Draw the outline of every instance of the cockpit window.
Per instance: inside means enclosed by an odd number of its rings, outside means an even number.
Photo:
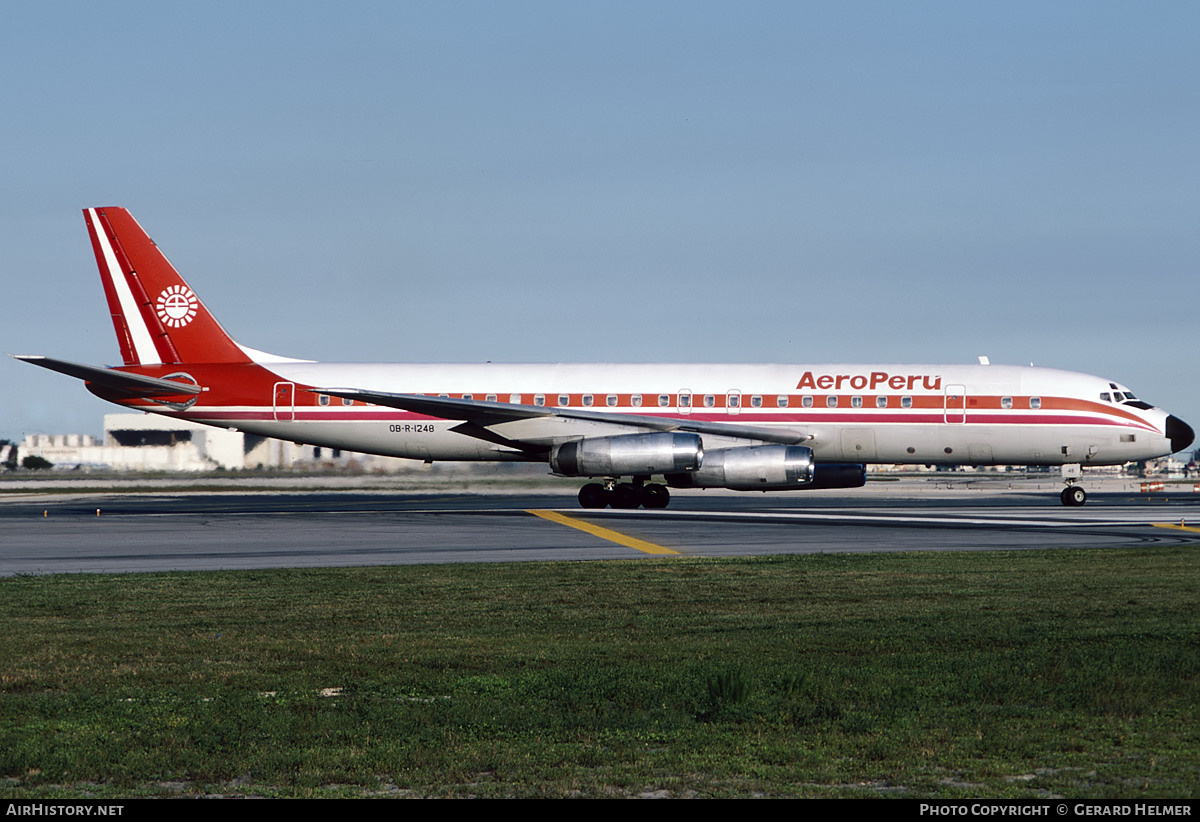
[[[1107,402],[1111,402],[1112,400],[1111,394],[1107,392],[1102,392],[1100,395],[1101,400]]]
[[[1138,399],[1136,395],[1125,389],[1118,390],[1119,387],[1113,383],[1109,383],[1110,387],[1114,389],[1112,396],[1114,402],[1120,403],[1141,410],[1149,410],[1154,407],[1150,404]],[[1101,394],[1102,398],[1107,397],[1107,394]]]

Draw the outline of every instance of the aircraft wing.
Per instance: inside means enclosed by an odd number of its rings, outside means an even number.
[[[537,418],[554,418],[582,420],[627,426],[634,429],[672,432],[677,431],[749,439],[778,444],[796,444],[812,439],[810,434],[792,429],[695,420],[678,417],[666,417],[551,407],[534,406],[396,393],[389,393],[347,388],[309,389],[313,392],[363,401],[443,419],[460,420],[481,428],[519,420]]]
[[[201,387],[195,384],[140,375],[113,369],[82,364],[35,355],[9,355],[19,360],[84,380],[90,383],[130,394],[137,397],[148,397],[194,395],[201,393]]]

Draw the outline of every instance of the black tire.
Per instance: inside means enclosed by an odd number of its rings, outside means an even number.
[[[615,509],[635,509],[641,506],[642,502],[642,496],[641,489],[631,483],[620,483],[613,488],[610,504]]]
[[[606,507],[610,502],[610,493],[599,483],[588,483],[580,489],[578,497],[580,505],[585,508],[597,509]]]
[[[1069,486],[1063,490],[1060,496],[1061,501],[1064,506],[1073,507],[1078,507],[1084,505],[1087,497],[1086,492],[1082,487],[1076,486]]]
[[[641,489],[642,497],[642,505],[647,509],[662,509],[667,507],[670,501],[670,494],[666,486],[658,484],[647,484]]]

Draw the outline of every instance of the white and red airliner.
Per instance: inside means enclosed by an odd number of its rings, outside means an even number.
[[[547,462],[554,475],[592,478],[578,493],[583,507],[665,507],[670,487],[775,490],[861,487],[867,464],[1062,465],[1064,505],[1083,505],[1087,495],[1077,483],[1081,466],[1118,464],[1176,453],[1193,443],[1193,429],[1180,419],[1136,398],[1125,386],[1103,378],[1047,368],[988,365],[484,364],[334,364],[275,356],[240,345],[231,339],[127,210],[109,206],[84,212],[124,364],[110,369],[31,355],[19,359],[85,380],[92,393],[125,407],[312,445],[422,460]]]

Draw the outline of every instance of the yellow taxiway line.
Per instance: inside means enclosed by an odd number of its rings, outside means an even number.
[[[536,509],[527,509],[528,513],[556,523],[580,530],[598,537],[648,554],[661,555],[678,555],[680,552],[649,542],[622,534],[616,531],[571,517],[552,510]]]
[[[1187,526],[1180,523],[1150,523],[1155,527],[1174,529],[1200,533],[1200,527]]]

